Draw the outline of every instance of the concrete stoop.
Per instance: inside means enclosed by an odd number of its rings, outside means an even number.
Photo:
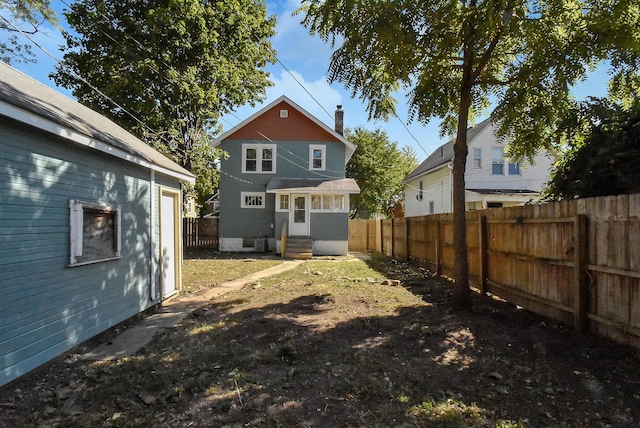
[[[308,260],[312,258],[313,254],[312,245],[313,247],[313,241],[309,237],[291,236],[287,238],[285,250],[285,258],[289,259],[300,260]]]

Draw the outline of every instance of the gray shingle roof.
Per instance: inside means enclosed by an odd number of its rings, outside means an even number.
[[[308,193],[336,192],[341,193],[360,193],[360,189],[355,180],[350,178],[338,179],[309,179],[295,178],[291,179],[285,178],[275,178],[270,180],[265,190],[270,193],[280,190],[294,191]]]
[[[455,142],[455,138],[439,147],[424,161],[415,169],[404,178],[403,182],[413,179],[441,166],[453,160],[454,154],[453,147]],[[467,139],[467,144],[470,144],[485,128],[491,124],[491,119],[489,118],[483,121],[476,126],[468,130]]]
[[[191,173],[157,151],[104,116],[56,91],[42,83],[37,81],[4,63],[0,62],[0,101],[49,120],[60,126],[128,153],[145,162],[174,174],[180,178],[192,181],[194,177]]]

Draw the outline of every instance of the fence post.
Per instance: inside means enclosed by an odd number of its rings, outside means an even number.
[[[407,217],[404,218],[405,222],[405,231],[404,235],[405,249],[405,261],[409,263],[410,257],[410,253],[409,255],[410,250],[409,235],[409,221]]]
[[[391,257],[394,258],[395,258],[395,245],[394,226],[394,218],[391,218]]]
[[[379,220],[375,220],[375,225],[376,229],[375,232],[376,240],[375,247],[375,251],[381,253],[383,252],[383,246],[382,225],[382,219],[377,219]]]
[[[574,225],[574,315],[574,327],[579,331],[586,331],[588,327],[588,306],[589,300],[587,278],[588,250],[588,217],[585,215],[576,215]]]
[[[436,237],[435,241],[436,253],[436,261],[435,259],[436,267],[436,273],[439,277],[442,273],[441,265],[440,232],[440,221],[439,219],[435,221],[436,231]]]
[[[486,294],[487,279],[488,273],[488,253],[487,230],[487,220],[486,216],[480,216],[479,221],[479,229],[480,273],[480,289],[482,294]]]

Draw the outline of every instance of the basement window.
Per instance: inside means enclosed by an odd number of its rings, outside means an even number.
[[[70,210],[70,253],[69,266],[75,266],[117,259],[121,257],[121,209],[119,205],[113,205],[96,202],[89,202],[77,200],[70,200],[69,204]]]

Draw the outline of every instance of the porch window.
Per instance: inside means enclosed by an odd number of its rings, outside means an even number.
[[[323,195],[311,195],[311,210],[318,212],[343,212],[348,211],[348,202],[347,195],[321,194]]]
[[[255,192],[241,192],[241,208],[265,208],[265,193]]]
[[[276,146],[272,144],[242,144],[242,173],[275,173],[276,169]]]
[[[282,194],[280,195],[279,196],[279,202],[278,207],[279,211],[288,211],[289,209],[289,195],[287,194]]]
[[[311,198],[311,209],[314,210],[321,210],[322,202],[322,196],[320,195],[312,195]]]
[[[121,210],[119,205],[113,205],[75,200],[70,200],[69,204],[70,210],[70,261],[69,266],[73,266],[112,260],[120,257],[121,253]]]
[[[309,158],[310,170],[325,170],[326,155],[325,154],[326,150],[326,146],[322,145],[310,145]]]
[[[333,210],[333,199],[334,199],[333,195],[323,195],[322,198],[322,209],[326,211],[327,210]]]

